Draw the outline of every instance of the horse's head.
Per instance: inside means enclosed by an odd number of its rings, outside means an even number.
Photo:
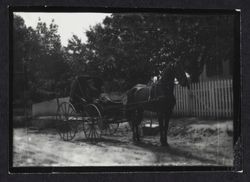
[[[163,71],[160,81],[158,85],[160,85],[161,86],[164,93],[164,94],[168,94],[172,92],[174,87],[174,79],[176,78],[181,86],[187,86],[189,89],[189,82],[187,76],[185,72],[184,67],[180,62],[177,62],[173,63],[174,62],[167,64],[167,65]]]
[[[175,78],[176,78],[181,86],[187,86],[189,89],[189,82],[186,74],[184,68],[183,64],[179,61],[173,64],[173,70]]]

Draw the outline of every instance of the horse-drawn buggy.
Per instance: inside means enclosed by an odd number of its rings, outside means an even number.
[[[179,84],[183,86],[189,86],[188,80],[184,70],[183,65],[178,62],[169,63],[162,72],[161,78],[157,83],[150,86],[139,84],[128,90],[125,94],[115,95],[111,95],[107,93],[102,93],[103,81],[97,77],[81,76],[76,78],[72,85],[70,95],[70,101],[61,103],[58,107],[57,116],[57,129],[60,135],[63,140],[72,140],[75,136],[79,128],[79,125],[81,125],[87,139],[91,141],[96,141],[96,139],[100,138],[102,134],[113,134],[119,126],[119,123],[129,121],[133,134],[133,140],[138,142],[140,137],[138,127],[142,121],[144,111],[149,111],[157,113],[160,131],[160,138],[162,145],[167,145],[167,135],[169,120],[176,102],[173,91],[176,79],[177,79]]]
[[[104,134],[111,134],[115,133],[120,123],[125,121],[125,107],[124,103],[126,100],[126,95],[122,94],[113,94],[103,93],[103,80],[97,77],[93,77],[85,75],[76,77],[72,84],[70,93],[69,102],[63,102],[59,104],[57,112],[56,120],[56,127],[59,134],[62,139],[68,141],[73,139],[78,131],[82,129],[85,135],[85,137],[91,141],[95,141],[99,138]]]

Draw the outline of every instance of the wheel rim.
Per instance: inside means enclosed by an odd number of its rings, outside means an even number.
[[[67,141],[72,140],[75,136],[77,132],[77,124],[74,122],[76,114],[74,107],[69,103],[67,103],[65,102],[60,105],[57,112],[57,131],[62,139],[65,141]]]
[[[101,132],[102,122],[102,118],[100,113],[98,109],[95,105],[91,104],[91,105],[86,106],[84,110],[84,119],[83,130],[86,138],[92,142],[95,142],[100,138],[102,133]]]

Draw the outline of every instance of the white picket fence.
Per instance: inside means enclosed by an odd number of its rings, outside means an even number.
[[[214,117],[219,118],[224,117],[228,118],[233,117],[233,89],[232,78],[227,80],[217,80],[201,82],[190,85],[190,91],[185,86],[185,88],[178,85],[175,88],[174,93],[176,97],[176,105],[174,109],[174,115],[179,116],[185,116],[208,117]]]

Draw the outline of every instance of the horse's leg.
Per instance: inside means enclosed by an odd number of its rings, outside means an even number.
[[[135,127],[136,123],[135,116],[135,112],[131,110],[128,110],[126,113],[127,120],[129,125],[132,132],[132,138],[134,142],[136,138],[135,135],[136,137],[135,132]]]
[[[134,142],[135,140],[135,121],[131,121],[131,122],[132,136]]]
[[[158,113],[158,117],[160,132],[160,141],[162,145],[163,142],[163,114],[162,113]]]
[[[162,145],[164,146],[168,146],[168,142],[167,138],[169,125],[169,121],[171,117],[172,113],[172,108],[171,110],[165,113],[165,115],[163,123],[163,133],[164,131],[163,137],[163,141]]]
[[[163,120],[163,137],[162,144],[163,146],[167,146],[168,145],[167,140],[167,134],[169,122],[169,117],[168,113],[166,113]]]
[[[137,109],[136,121],[137,119],[136,124],[136,137],[137,141],[140,141],[140,137],[139,126],[141,124],[143,117],[143,110],[139,109],[138,111]]]
[[[131,121],[131,128],[132,126],[131,130],[132,128],[133,141],[136,141],[136,129],[137,123],[136,125],[137,120],[136,122],[136,116],[134,112],[133,113],[132,115],[131,113],[130,123]]]
[[[134,134],[133,138],[134,136],[134,141],[139,141],[139,130],[138,132],[139,119],[138,114],[139,116],[138,111],[138,110],[135,111],[134,120]]]
[[[139,137],[138,124],[136,124],[135,129],[135,141],[139,141]]]

